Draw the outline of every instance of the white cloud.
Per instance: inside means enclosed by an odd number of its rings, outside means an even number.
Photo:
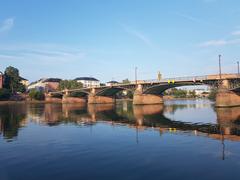
[[[10,62],[17,62],[24,61],[33,64],[38,65],[36,64],[45,65],[52,65],[56,63],[64,63],[75,62],[81,60],[85,57],[85,53],[77,48],[61,46],[62,45],[50,44],[29,44],[7,45],[1,45],[0,43],[0,62],[4,60],[6,61],[6,60]]]
[[[236,44],[240,44],[240,39],[233,39],[231,40],[212,40],[204,42],[200,44],[201,47],[205,47],[216,46],[214,47],[228,45]]]
[[[237,36],[240,35],[240,30],[236,30],[238,31],[234,31],[230,34]]]
[[[140,32],[134,29],[129,27],[129,26],[122,24],[121,25],[127,33],[128,33],[135,36],[137,38],[143,42],[147,45],[149,46],[153,46],[153,43],[152,42],[147,36]]]
[[[0,33],[6,32],[10,30],[11,30],[14,25],[14,18],[7,18],[9,19],[5,19],[0,25]]]
[[[173,13],[176,14],[176,15],[188,20],[195,22],[203,22],[201,20],[195,17],[185,14],[177,12]]]

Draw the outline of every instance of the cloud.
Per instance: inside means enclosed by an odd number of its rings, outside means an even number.
[[[121,25],[127,33],[128,33],[134,36],[140,40],[144,43],[149,46],[153,46],[153,43],[152,42],[147,36],[140,32],[126,25],[122,24]]]
[[[213,46],[217,47],[218,46],[222,46],[236,44],[240,44],[240,39],[233,39],[231,40],[212,40],[204,42],[199,45],[202,47],[208,47]]]
[[[185,14],[177,12],[174,12],[175,15],[176,13],[176,15],[184,18],[185,19],[195,22],[204,22],[199,19],[195,17]]]
[[[217,40],[211,40],[204,42],[198,45],[201,47],[206,47],[215,46],[215,47],[219,46],[232,45],[236,44],[240,44],[240,38],[236,38],[235,36],[239,36],[240,34],[240,30],[237,30],[232,32],[226,36],[225,37],[225,38]],[[231,38],[232,39],[227,39],[227,37]]]
[[[14,25],[14,18],[7,18],[9,19],[5,19],[0,25],[0,33],[3,33],[8,31],[11,30]]]
[[[238,31],[234,31],[230,34],[237,36],[240,35],[240,30],[236,30]]]
[[[63,46],[55,44],[29,44],[7,45],[1,45],[0,43],[0,61],[4,61],[3,60],[11,62],[20,62],[22,61],[37,65],[53,65],[57,63],[62,64],[71,62],[75,62],[81,60],[85,57],[85,53],[82,51],[76,48]]]

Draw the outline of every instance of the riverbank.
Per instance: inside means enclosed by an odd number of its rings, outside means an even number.
[[[12,100],[4,101],[0,101],[0,105],[3,104],[7,104],[24,103],[30,103],[28,104],[34,103],[34,104],[38,103],[42,104],[40,103],[58,103],[69,104],[73,104],[77,103],[77,102],[73,100],[74,101],[71,101],[63,102],[59,99],[55,100],[50,100],[52,101],[46,100],[31,100],[15,101],[10,101]],[[182,100],[194,100],[205,99],[209,99],[207,98],[164,98],[165,101],[169,101]],[[132,99],[116,99],[116,103],[117,102],[129,101],[130,102],[134,100]],[[81,103],[80,101],[79,103]]]

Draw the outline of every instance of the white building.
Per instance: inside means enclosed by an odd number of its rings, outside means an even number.
[[[99,87],[100,85],[100,81],[95,78],[91,77],[81,77],[74,79],[78,82],[82,83],[84,88],[95,87]]]
[[[119,83],[116,81],[110,81],[106,83],[106,86],[110,86],[117,85]]]

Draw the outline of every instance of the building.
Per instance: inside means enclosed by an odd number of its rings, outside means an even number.
[[[195,89],[195,93],[197,97],[208,97],[210,92],[210,90],[206,89]]]
[[[54,91],[58,89],[59,88],[59,84],[61,80],[62,79],[56,78],[44,78],[42,79],[41,79],[37,81],[32,83],[28,86],[28,90],[34,89],[41,90],[49,92],[50,91]]]
[[[21,81],[20,79],[20,83],[24,85],[26,88],[29,84],[29,81],[26,79],[22,77],[20,77]]]
[[[4,77],[2,72],[0,70],[0,89],[3,88],[3,81]]]
[[[110,81],[106,83],[106,86],[110,86],[117,85],[119,83],[116,81]]]
[[[100,85],[100,81],[95,78],[91,77],[79,77],[75,79],[76,81],[82,83],[84,88],[99,87]]]

